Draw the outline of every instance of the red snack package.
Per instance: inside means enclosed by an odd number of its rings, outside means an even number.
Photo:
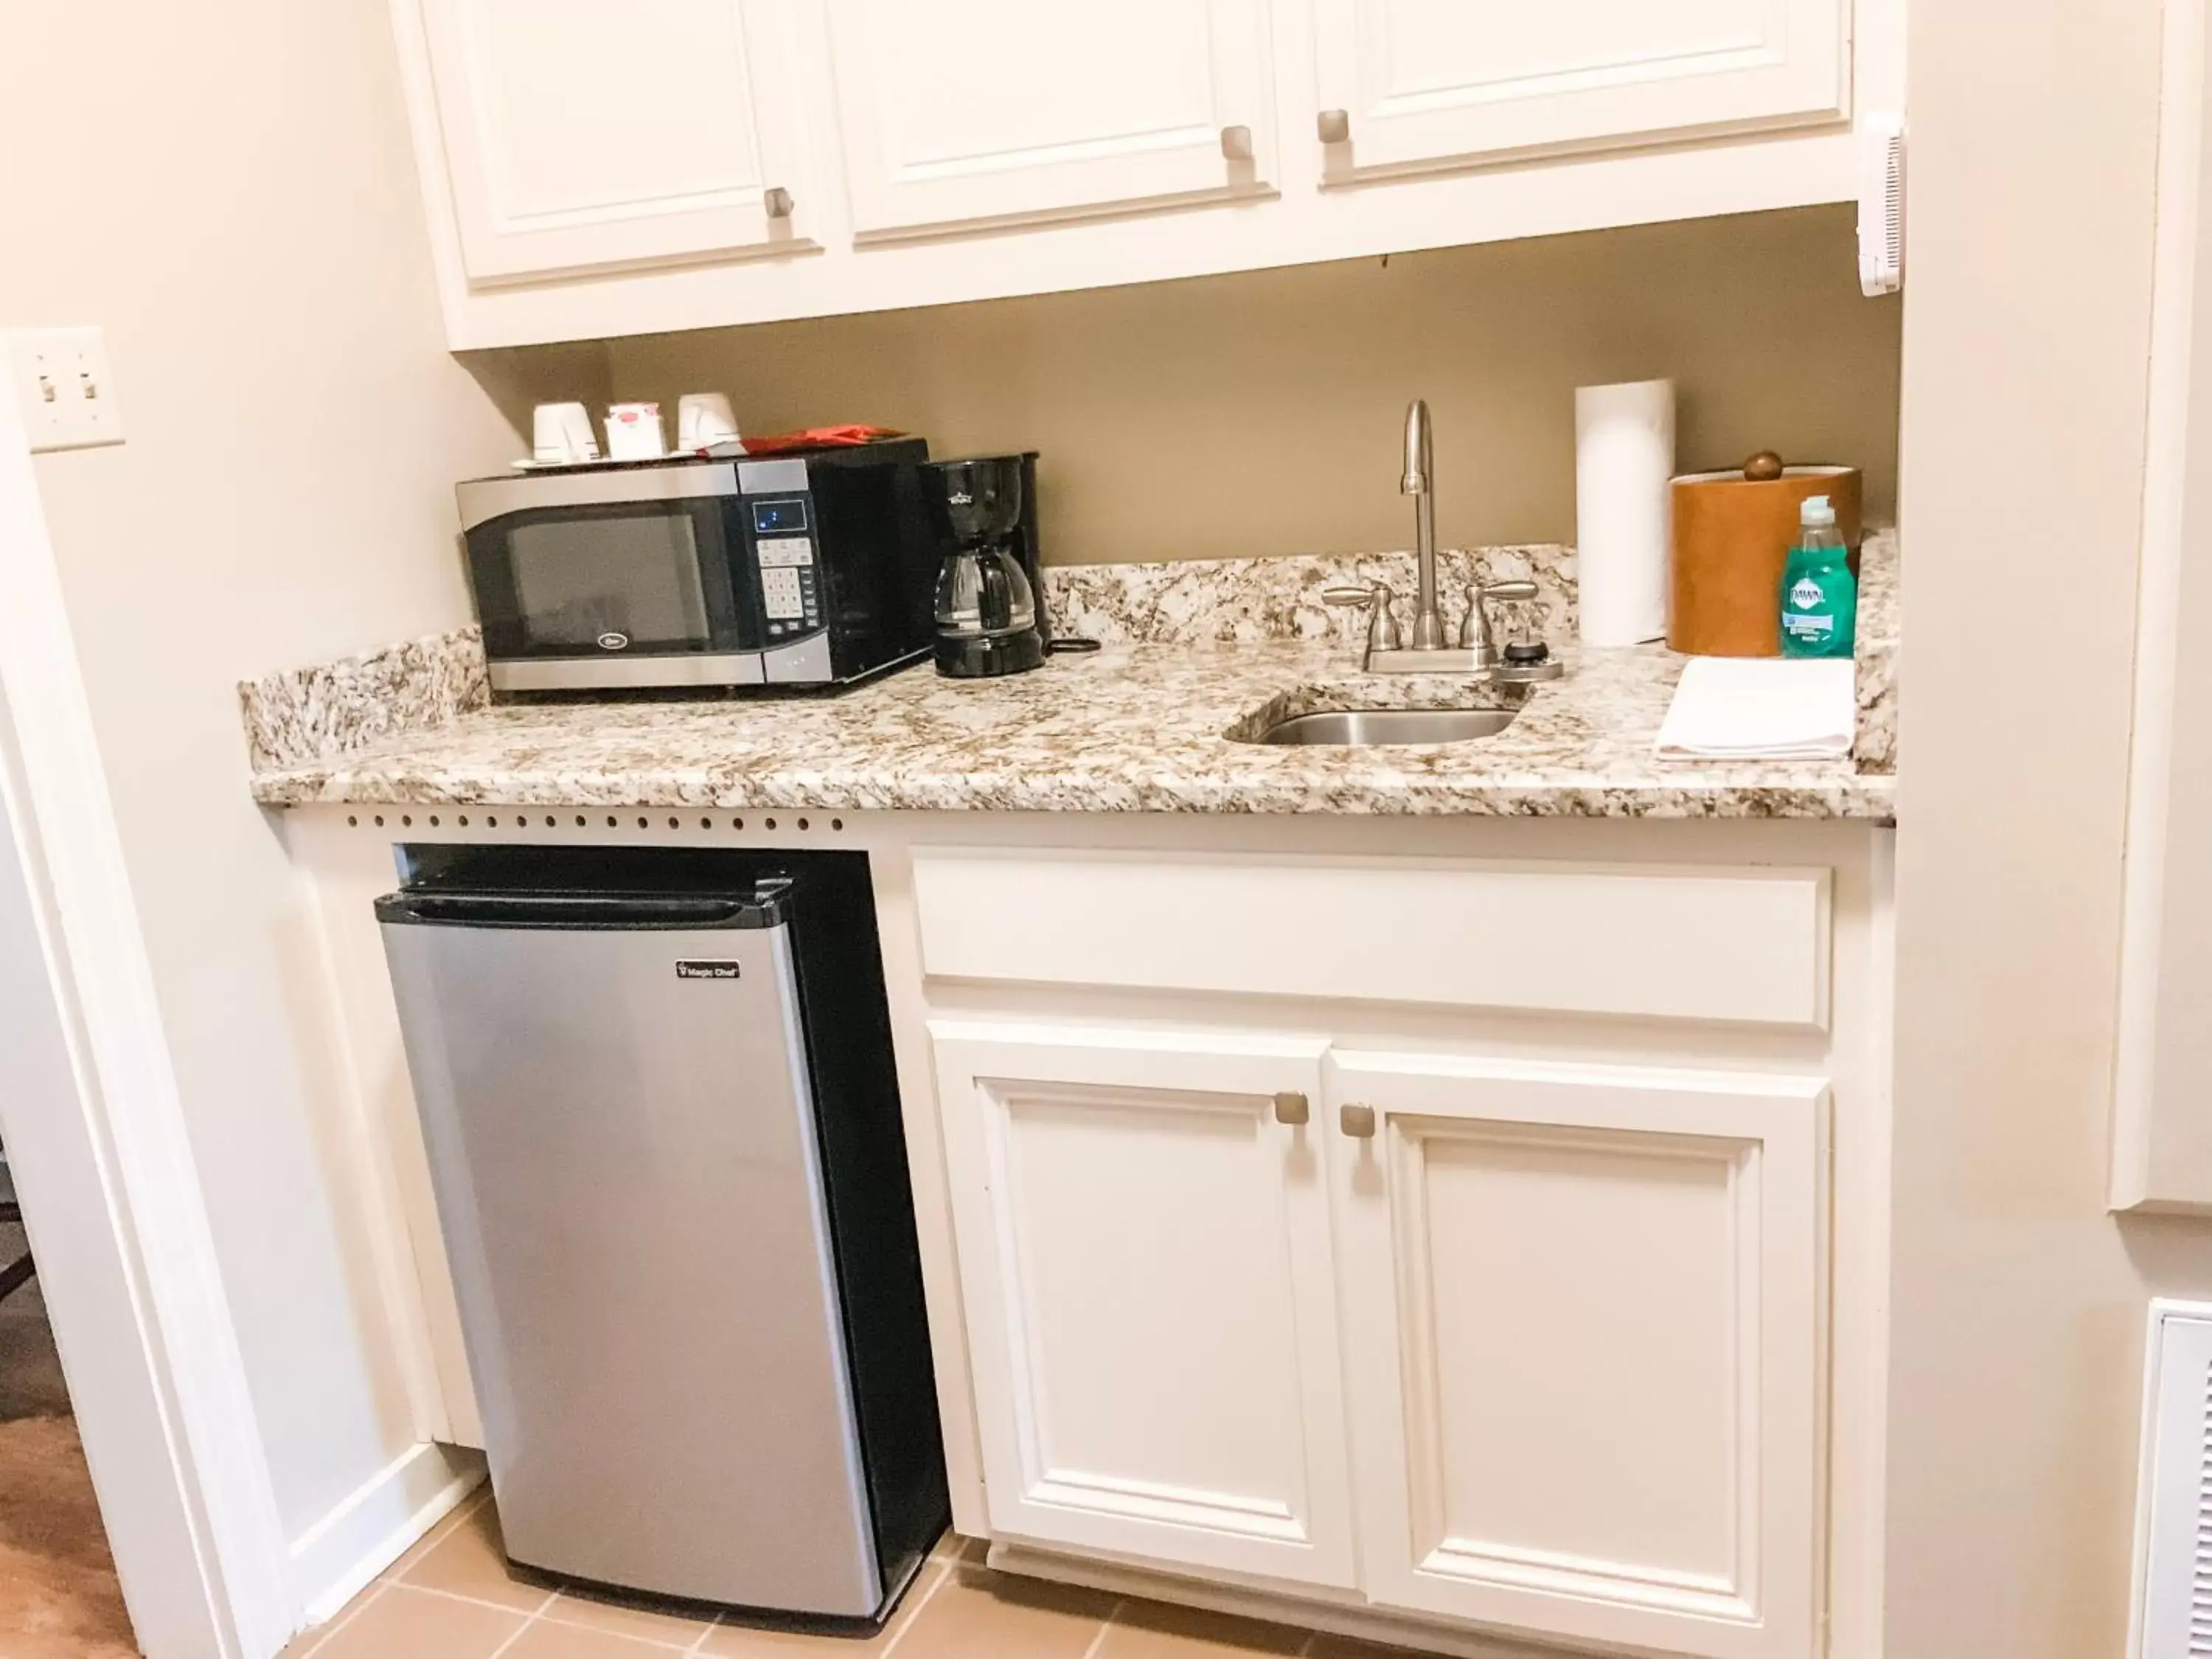
[[[764,436],[746,436],[740,441],[746,455],[760,456],[800,449],[831,447],[856,447],[873,441],[905,435],[893,428],[857,424],[816,428]]]

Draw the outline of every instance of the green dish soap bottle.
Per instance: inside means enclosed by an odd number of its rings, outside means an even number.
[[[1802,503],[1800,536],[1788,553],[1780,591],[1780,638],[1782,655],[1790,658],[1850,657],[1854,652],[1856,586],[1828,496],[1812,496]]]

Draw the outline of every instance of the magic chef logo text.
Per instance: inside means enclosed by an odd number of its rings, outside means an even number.
[[[739,963],[732,960],[678,960],[675,965],[677,977],[680,979],[736,980],[741,976]]]

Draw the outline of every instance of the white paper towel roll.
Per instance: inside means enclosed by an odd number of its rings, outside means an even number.
[[[1656,380],[1577,388],[1577,543],[1580,639],[1586,646],[1626,646],[1665,637],[1667,569],[1669,539],[1669,482],[1674,469],[1673,382]]]

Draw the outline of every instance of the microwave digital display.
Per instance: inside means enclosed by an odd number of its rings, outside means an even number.
[[[753,501],[751,507],[754,530],[757,536],[784,534],[805,531],[809,528],[806,501],[803,497]]]

